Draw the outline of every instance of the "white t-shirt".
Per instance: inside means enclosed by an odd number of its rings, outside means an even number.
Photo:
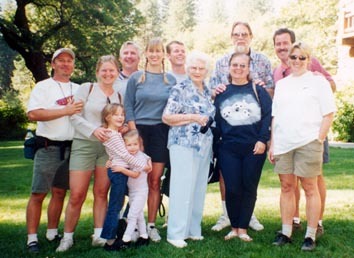
[[[333,94],[329,83],[323,76],[315,75],[309,71],[300,76],[294,76],[292,74],[285,78],[278,81],[274,96],[272,110],[272,115],[274,118],[273,123],[274,155],[286,153],[294,149],[305,145],[318,138],[320,128],[323,116],[336,111],[336,107]]]
[[[79,85],[71,82],[65,83],[57,82],[51,78],[49,78],[42,81],[38,82],[32,91],[30,97],[27,108],[27,113],[30,111],[40,109],[61,109],[65,107],[65,105],[61,105],[56,102],[62,103],[64,97],[69,97],[73,95],[79,87]],[[45,137],[51,140],[61,141],[68,140],[72,140],[74,135],[75,130],[70,121],[68,116],[64,116],[59,118],[48,121],[38,121],[37,124],[36,134],[40,136]]]
[[[172,71],[170,71],[168,72],[174,76],[176,80],[176,84],[178,84],[187,79],[188,79],[188,75],[186,74],[177,74]]]
[[[135,171],[140,173],[140,174],[137,178],[129,177],[128,178],[127,185],[129,190],[129,194],[133,192],[139,192],[143,191],[143,192],[148,190],[148,185],[147,178],[148,174],[144,171],[135,166],[131,166],[130,169],[130,170]],[[140,151],[138,153],[134,155],[134,157],[140,160],[144,160],[146,165],[150,157],[148,156],[144,153]]]

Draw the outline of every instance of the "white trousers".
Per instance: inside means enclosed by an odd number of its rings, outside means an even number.
[[[211,145],[207,144],[202,147],[207,148],[205,152],[203,152],[208,154],[202,158],[195,149],[183,147],[178,145],[174,145],[170,146],[171,177],[170,182],[169,211],[167,234],[167,238],[173,240],[183,240],[191,236],[196,237],[201,236],[201,223],[202,219],[205,196],[207,188],[207,182],[210,164],[211,150]]]
[[[140,236],[145,235],[147,234],[146,225],[144,215],[144,208],[147,200],[148,192],[148,188],[145,189],[141,189],[133,191],[129,191],[129,210],[127,218],[128,222],[127,223],[127,227],[124,233],[124,236],[128,236],[131,240],[131,237],[137,225],[139,233]]]

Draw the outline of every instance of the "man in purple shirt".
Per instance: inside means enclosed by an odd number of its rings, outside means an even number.
[[[291,72],[290,68],[288,64],[289,54],[289,50],[292,45],[295,41],[295,34],[293,31],[286,28],[281,28],[274,32],[273,41],[276,55],[280,59],[281,63],[278,67],[275,68],[273,72],[273,76],[275,84],[281,79],[289,75]],[[330,74],[325,70],[316,58],[312,57],[309,66],[309,70],[317,74],[326,78],[330,84],[333,92],[336,90],[336,85]],[[321,174],[318,178],[318,186],[320,194],[321,200],[321,212],[320,219],[318,224],[317,235],[322,235],[324,231],[323,229],[322,220],[324,211],[326,195],[326,188],[324,178]],[[294,229],[298,229],[301,228],[299,210],[300,190],[298,186],[295,192],[296,196],[296,210],[294,215],[293,224]],[[328,138],[324,143],[323,163],[329,163],[329,155]]]

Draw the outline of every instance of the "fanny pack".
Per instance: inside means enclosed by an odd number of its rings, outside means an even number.
[[[57,141],[51,140],[45,137],[40,136],[36,136],[35,139],[35,149],[37,150],[41,148],[46,148],[49,146],[55,146],[60,147],[60,159],[63,160],[65,159],[65,150],[67,147],[71,147],[72,142],[71,140],[61,141]]]

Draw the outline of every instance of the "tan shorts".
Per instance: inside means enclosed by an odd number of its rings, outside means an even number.
[[[76,137],[73,141],[71,151],[70,162],[69,167],[70,171],[73,170],[90,170],[90,171],[94,170],[96,166],[99,167],[104,167],[108,159],[108,155],[106,153],[105,148],[101,142],[81,139],[76,139]]]
[[[312,142],[283,154],[277,155],[274,156],[275,160],[275,164],[274,171],[279,174],[293,174],[300,177],[314,177],[322,174],[323,147],[323,144],[317,140],[312,141]]]

